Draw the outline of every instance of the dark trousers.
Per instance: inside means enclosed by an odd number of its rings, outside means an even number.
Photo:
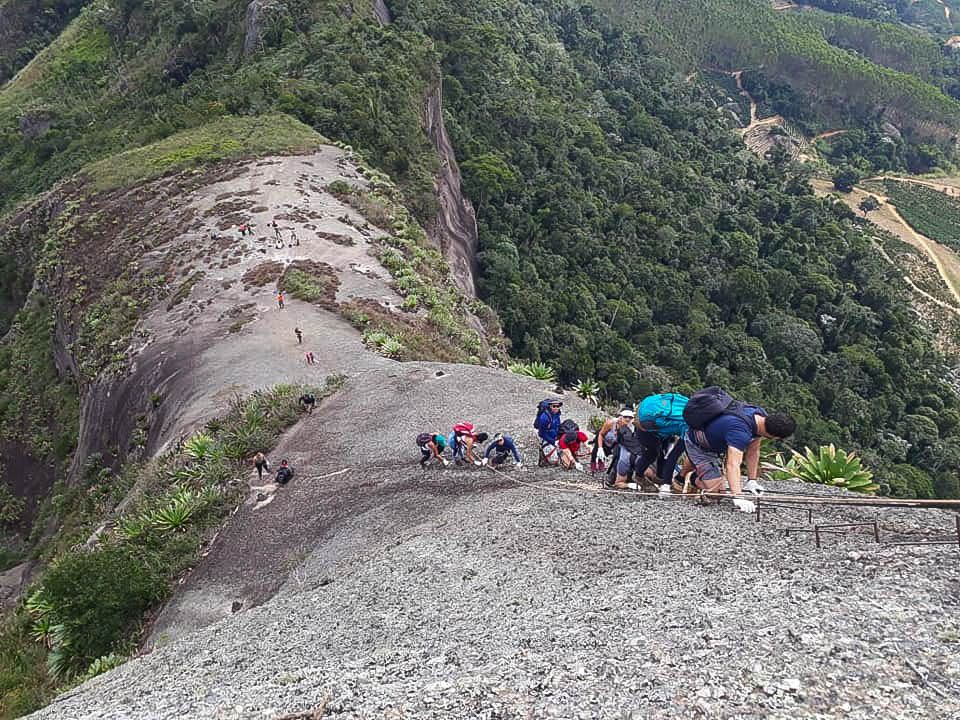
[[[673,447],[667,452],[661,452],[657,462],[657,474],[661,484],[666,484],[672,481],[676,466],[681,456],[685,451],[685,444],[682,438],[678,438]],[[661,446],[661,451],[666,451],[667,447],[665,441]]]

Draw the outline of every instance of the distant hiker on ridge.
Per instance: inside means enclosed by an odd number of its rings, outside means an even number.
[[[723,493],[727,483],[736,507],[744,512],[755,512],[755,504],[741,497],[742,490],[759,494],[763,489],[758,482],[760,446],[763,438],[784,439],[793,434],[796,428],[796,421],[788,413],[769,413],[761,407],[738,402],[719,387],[709,387],[692,395],[682,415],[690,427],[684,438],[687,456],[681,472],[684,476],[695,471],[696,486],[709,493]],[[741,463],[746,463],[747,483],[741,486]]]
[[[294,331],[298,341],[298,344],[302,344],[302,332],[300,328],[299,327],[295,327]]]
[[[277,296],[277,300],[279,309],[284,309],[284,296],[282,291],[278,291]]]
[[[311,392],[303,393],[298,400],[298,406],[306,410],[308,414],[312,414],[313,411],[316,404],[316,396]]]
[[[294,470],[288,465],[288,461],[285,459],[281,461],[281,465],[276,474],[275,481],[278,485],[283,486],[287,484],[294,476]]]

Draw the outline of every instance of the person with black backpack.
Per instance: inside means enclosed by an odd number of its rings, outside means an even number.
[[[316,404],[316,396],[311,392],[306,392],[299,397],[298,402],[298,406],[306,410],[308,414],[312,414],[313,411]]]
[[[288,465],[288,461],[285,459],[281,461],[281,465],[278,469],[275,479],[276,484],[282,486],[286,485],[294,476],[294,470]]]
[[[737,401],[719,387],[708,387],[692,395],[682,414],[689,427],[684,439],[687,456],[682,469],[682,476],[695,472],[695,485],[706,493],[723,493],[727,483],[735,505],[740,510],[747,513],[756,511],[754,503],[742,497],[743,490],[755,493],[763,491],[758,481],[760,445],[763,439],[785,439],[794,433],[797,423],[791,415],[784,413],[769,413],[760,407]],[[741,464],[747,465],[747,483],[742,485]]]
[[[559,451],[556,446],[561,429],[561,409],[563,404],[560,400],[551,398],[541,401],[538,405],[533,427],[537,430],[540,443],[538,465],[542,467],[546,465],[556,465],[559,461]]]

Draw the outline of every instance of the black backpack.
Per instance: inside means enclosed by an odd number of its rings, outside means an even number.
[[[567,433],[572,432],[578,432],[579,430],[578,424],[572,419],[567,419],[562,422],[559,426],[558,437],[561,437]]]
[[[721,388],[716,386],[710,386],[697,392],[692,395],[683,411],[683,418],[691,429],[703,430],[708,423],[723,414],[730,414],[735,415],[750,424],[742,410],[743,405]]]
[[[541,401],[538,405],[533,427],[536,430],[540,430],[540,418],[543,413],[547,411],[550,404],[555,404],[558,400],[551,398],[549,398]]]

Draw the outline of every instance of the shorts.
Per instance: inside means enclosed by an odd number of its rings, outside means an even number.
[[[693,430],[688,430],[683,439],[687,456],[696,469],[696,476],[698,481],[711,481],[723,477],[723,461],[719,454],[703,449],[696,441]]]
[[[510,453],[504,453],[502,454],[494,454],[489,462],[493,465],[496,466],[504,464],[510,456]]]
[[[421,452],[423,461],[424,460],[428,459],[433,455],[430,447],[426,445],[420,445],[419,448]]]

